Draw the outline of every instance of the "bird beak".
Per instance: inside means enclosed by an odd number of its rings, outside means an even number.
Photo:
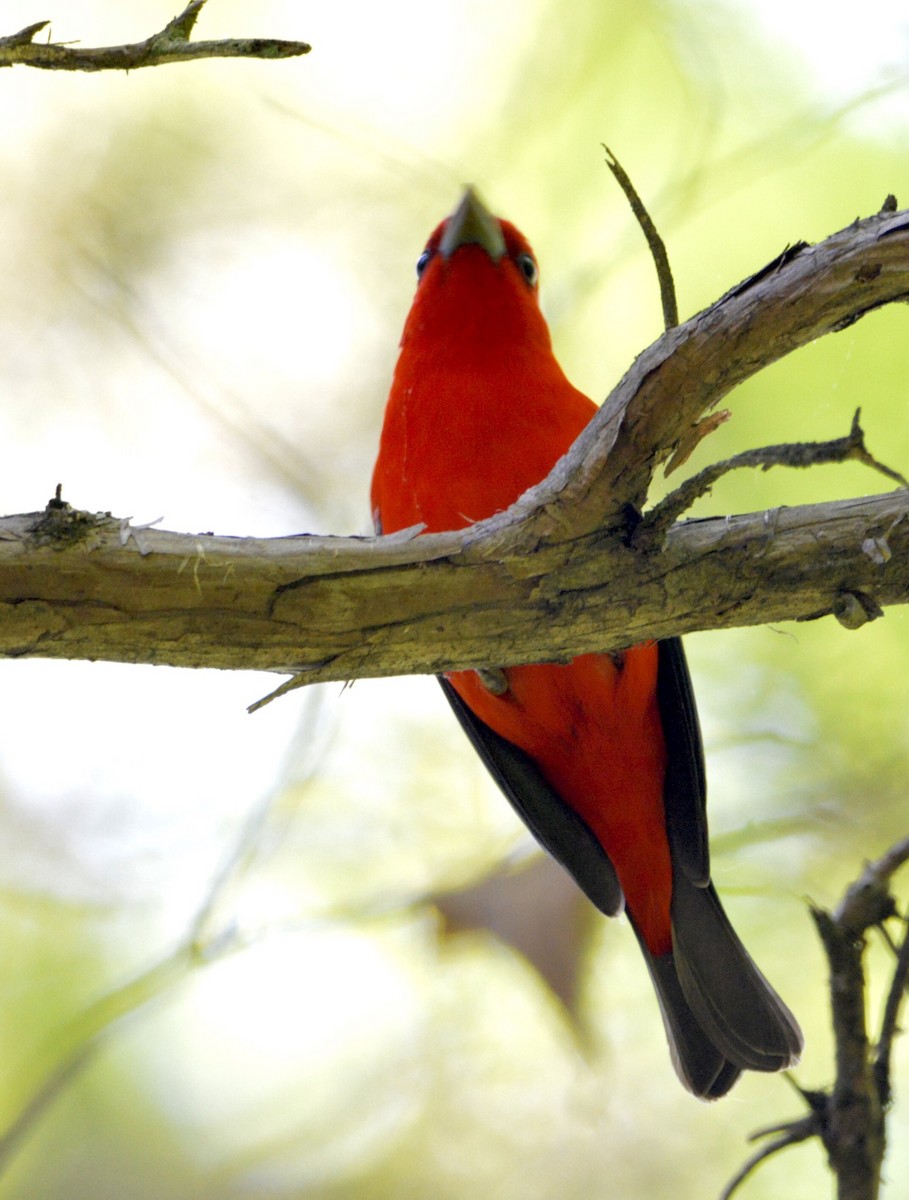
[[[494,262],[504,256],[506,249],[503,233],[499,221],[489,213],[472,188],[468,186],[458,207],[446,223],[439,247],[440,254],[447,259],[460,247],[470,244],[479,244]]]

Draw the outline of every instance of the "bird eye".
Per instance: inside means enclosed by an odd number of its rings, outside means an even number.
[[[431,258],[431,252],[427,248],[419,257],[416,264],[416,270],[417,278],[420,279]]]
[[[536,262],[530,254],[526,253],[521,253],[516,258],[516,264],[528,285],[532,287],[536,286],[538,275],[538,270]]]

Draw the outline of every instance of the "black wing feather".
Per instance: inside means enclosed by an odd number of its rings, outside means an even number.
[[[710,870],[706,808],[706,775],[703,749],[692,686],[682,643],[680,637],[659,641],[657,692],[667,756],[667,768],[664,786],[664,799],[668,837],[674,865],[694,884],[703,888],[710,882]]]
[[[658,643],[657,695],[668,757],[664,793],[668,837],[673,864],[672,951],[654,957],[632,921],[658,996],[674,1065],[681,1080],[694,1094],[713,1100],[727,1093],[743,1069],[776,1070],[796,1062],[803,1042],[796,1021],[750,958],[727,919],[709,879],[704,758],[694,698],[681,640],[674,638]],[[557,794],[528,755],[489,728],[467,706],[444,677],[441,686],[470,741],[510,802],[541,844],[565,867],[596,906],[610,917],[623,909],[623,896],[613,864],[585,822]]]
[[[546,780],[532,759],[519,748],[496,733],[471,711],[448,681],[440,676],[440,684],[454,712],[481,759],[518,814],[542,846],[567,870],[597,908],[609,916],[615,916],[624,908],[624,897],[613,865],[588,825],[565,802]]]

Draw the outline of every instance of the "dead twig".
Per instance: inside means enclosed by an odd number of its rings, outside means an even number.
[[[905,932],[897,956],[896,966],[887,997],[873,1065],[875,1083],[884,1109],[890,1105],[892,1098],[891,1075],[890,1065],[894,1040],[899,1029],[898,1022],[899,1014],[909,979],[909,912],[902,917],[905,927]]]
[[[779,1151],[815,1136],[821,1140],[837,1184],[837,1200],[877,1200],[886,1145],[886,1112],[891,1101],[890,1060],[909,974],[909,933],[905,933],[897,953],[897,963],[888,992],[879,1038],[874,1048],[867,1032],[864,955],[867,933],[898,914],[890,888],[891,876],[909,860],[909,838],[905,838],[868,866],[833,912],[813,907],[811,911],[830,966],[829,991],[836,1047],[835,1081],[830,1089],[811,1091],[797,1088],[809,1111],[799,1118],[754,1133],[751,1140],[774,1134],[781,1134],[749,1159],[724,1190],[719,1200],[727,1200],[758,1165]]]
[[[808,1115],[798,1120],[761,1129],[750,1135],[748,1140],[752,1142],[778,1132],[781,1135],[765,1145],[748,1159],[719,1195],[719,1200],[729,1200],[747,1178],[764,1162],[779,1152],[819,1135],[819,1120],[813,1112]]]
[[[642,537],[656,544],[662,541],[671,526],[702,496],[708,493],[719,479],[733,470],[745,468],[768,470],[774,467],[807,468],[825,464],[839,464],[849,461],[858,461],[908,489],[909,483],[903,475],[877,460],[866,448],[860,421],[861,409],[855,411],[850,430],[846,436],[826,441],[777,444],[742,452],[728,459],[710,465],[688,479],[653,507],[635,531],[634,543],[640,545]]]
[[[607,165],[621,188],[645,237],[653,259],[659,283],[665,330],[678,325],[679,314],[674,282],[665,244],[630,178],[609,147],[603,144]]]
[[[126,70],[213,57],[284,59],[309,53],[311,46],[303,42],[264,38],[235,38],[212,41],[190,41],[191,34],[205,0],[192,0],[182,12],[168,23],[164,29],[140,42],[117,46],[84,48],[50,42],[35,42],[35,36],[49,25],[49,20],[37,22],[11,35],[0,38],[0,67],[23,65],[46,70],[76,70],[81,71]]]

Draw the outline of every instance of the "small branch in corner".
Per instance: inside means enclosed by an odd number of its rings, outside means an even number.
[[[50,42],[35,42],[35,36],[51,24],[47,20],[37,22],[13,34],[0,38],[0,67],[23,65],[46,70],[78,70],[91,72],[105,70],[130,70],[167,63],[219,57],[281,59],[308,54],[311,48],[308,43],[267,38],[237,38],[191,42],[191,33],[206,0],[192,0],[179,15],[175,17],[159,32],[140,42],[117,46],[82,48]]]
[[[728,1200],[761,1163],[783,1149],[816,1136],[821,1141],[836,1181],[839,1200],[877,1200],[886,1145],[886,1116],[891,1100],[890,1060],[909,973],[909,921],[899,913],[891,892],[891,878],[909,859],[909,838],[904,838],[871,864],[849,888],[836,910],[810,909],[829,964],[829,993],[836,1047],[836,1077],[831,1088],[806,1091],[793,1083],[809,1111],[800,1117],[754,1133],[750,1140],[779,1135],[751,1157],[725,1188],[719,1200]],[[880,1033],[874,1045],[867,1032],[864,956],[867,932],[879,929],[895,953],[896,964],[889,988]],[[904,930],[899,947],[895,947],[884,922],[899,918]]]

